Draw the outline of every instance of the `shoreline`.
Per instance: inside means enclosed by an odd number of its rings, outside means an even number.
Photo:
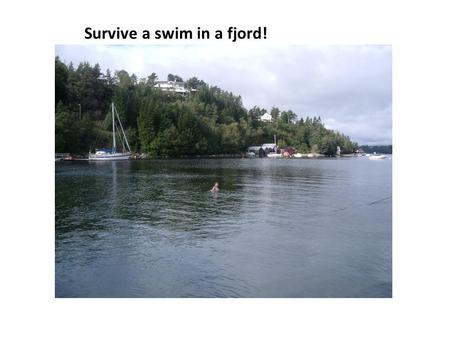
[[[309,156],[304,156],[300,158],[296,157],[285,158],[253,157],[253,158],[240,155],[211,155],[207,156],[203,155],[202,156],[198,155],[199,156],[185,156],[169,157],[157,156],[138,158],[133,158],[124,161],[137,161],[160,160],[182,160],[205,159],[241,159],[256,160],[260,159],[281,160],[306,160],[329,159],[343,159],[360,158],[364,158],[367,156],[346,155],[342,156],[329,156],[323,155],[308,157]],[[90,161],[89,158],[75,158],[70,160],[62,159],[54,162],[86,162]],[[119,160],[115,162],[121,162]],[[107,162],[112,162],[110,161],[104,161]]]

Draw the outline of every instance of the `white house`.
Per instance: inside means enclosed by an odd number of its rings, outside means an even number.
[[[261,121],[266,122],[272,122],[272,116],[268,113],[267,112],[261,116],[260,119]]]
[[[155,88],[159,88],[163,91],[174,92],[184,94],[192,91],[196,91],[194,89],[190,90],[186,88],[185,82],[167,81],[157,81],[154,86]]]

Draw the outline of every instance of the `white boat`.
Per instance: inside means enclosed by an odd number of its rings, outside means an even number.
[[[90,154],[89,156],[89,160],[94,161],[102,161],[121,160],[129,160],[131,156],[131,152],[129,153],[118,153],[106,152],[102,150],[98,149],[95,154]]]
[[[374,153],[374,154],[369,155],[369,159],[372,160],[377,160],[386,159],[387,157],[387,155],[379,154]]]
[[[116,109],[113,102],[111,106],[112,119],[113,141],[111,149],[96,149],[95,154],[89,153],[89,160],[96,161],[106,161],[125,160],[129,160],[132,154],[129,145],[128,141]],[[120,140],[122,144],[122,152],[117,152],[116,143],[116,132],[115,117],[117,117],[119,133],[118,134]]]
[[[263,144],[262,147],[266,152],[266,148],[268,145],[270,150],[271,149],[273,150],[267,154],[267,157],[270,158],[282,158],[282,155],[283,154],[275,152],[279,149],[277,149],[277,142],[276,135],[274,135],[274,143],[272,144]]]

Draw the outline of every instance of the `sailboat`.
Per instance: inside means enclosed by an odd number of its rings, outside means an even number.
[[[96,149],[95,154],[89,153],[89,160],[98,161],[124,160],[129,160],[132,154],[130,149],[129,144],[114,103],[111,104],[112,124],[112,129],[113,141],[111,149]],[[115,117],[117,117],[118,124],[119,130],[118,135],[120,140],[122,144],[122,152],[117,152],[116,143],[116,132]]]

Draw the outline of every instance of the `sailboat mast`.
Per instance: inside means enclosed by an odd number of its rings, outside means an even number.
[[[122,132],[122,134],[124,138],[126,145],[128,149],[125,149],[125,146],[123,147],[124,151],[132,152],[131,151],[131,149],[128,142],[125,131],[124,132],[123,126],[120,119],[119,115],[117,113],[117,117],[119,124],[119,126]],[[123,139],[122,142],[123,144]]]
[[[116,148],[115,131],[115,121],[114,123],[115,107],[113,102],[112,105],[112,124],[113,138],[113,142],[112,153],[114,153],[116,152]]]

